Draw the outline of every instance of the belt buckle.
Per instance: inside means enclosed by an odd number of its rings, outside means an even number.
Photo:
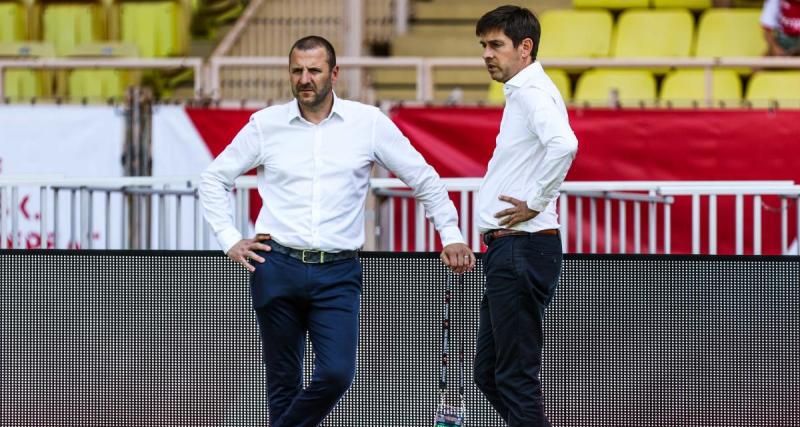
[[[308,250],[303,249],[301,255],[301,261],[304,263],[324,263],[324,251]],[[306,259],[306,255],[310,253],[319,253],[319,261],[317,262],[313,262]]]

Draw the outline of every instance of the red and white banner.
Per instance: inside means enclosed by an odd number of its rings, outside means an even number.
[[[570,111],[571,124],[580,142],[578,155],[567,179],[574,181],[741,180],[800,180],[800,111],[577,110]],[[120,176],[124,121],[118,110],[110,107],[54,106],[0,106],[0,175]],[[443,177],[482,177],[493,150],[502,112],[499,108],[454,108],[399,108],[392,111],[391,118]],[[153,120],[153,168],[155,176],[196,176],[223,150],[249,118],[252,110],[186,109],[180,107],[156,107]],[[16,237],[23,246],[36,247],[41,239],[37,220],[38,192],[20,193],[20,206],[25,218]],[[776,198],[766,197],[762,199],[764,230],[763,253],[780,254],[779,225],[780,206]],[[719,201],[719,253],[733,253],[733,200]],[[672,230],[690,229],[688,203],[675,203],[672,214]],[[745,254],[752,249],[751,209],[745,209]],[[691,250],[688,239],[672,238],[672,253],[686,253]],[[251,199],[253,219],[260,206],[260,200],[254,194]],[[98,242],[104,241],[102,223],[93,234]],[[789,221],[789,236],[796,235],[794,221]],[[75,242],[60,242],[59,247],[75,247]],[[602,211],[597,221],[602,224]]]

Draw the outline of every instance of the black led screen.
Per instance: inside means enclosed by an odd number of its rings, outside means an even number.
[[[0,426],[265,426],[266,412],[263,369],[256,323],[250,305],[247,273],[220,254],[206,252],[0,251]],[[548,413],[555,427],[651,426],[800,427],[800,258],[785,257],[593,256],[567,255],[559,289],[547,316],[543,377]],[[445,271],[435,254],[365,253],[358,371],[353,386],[324,425],[347,427],[429,427],[439,398],[438,381],[441,345],[441,321]],[[483,279],[480,267],[466,276],[463,308],[453,320],[465,329],[467,360],[472,358]],[[487,427],[504,425],[472,384],[470,363],[467,364],[467,426]],[[450,381],[456,382],[456,370],[450,370]]]

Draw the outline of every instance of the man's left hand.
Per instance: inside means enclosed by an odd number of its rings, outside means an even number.
[[[444,247],[440,255],[440,258],[444,264],[450,268],[454,273],[459,274],[470,271],[474,268],[476,261],[475,255],[467,245],[462,243],[454,243]]]
[[[500,211],[495,214],[495,218],[500,218],[499,225],[505,228],[509,228],[519,223],[527,221],[536,217],[539,213],[538,211],[532,210],[528,207],[526,202],[509,196],[499,195],[500,200],[514,205],[513,207]]]

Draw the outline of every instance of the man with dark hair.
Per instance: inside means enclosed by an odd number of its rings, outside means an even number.
[[[577,140],[569,125],[566,107],[557,89],[536,60],[539,45],[540,27],[537,19],[529,10],[514,6],[502,6],[484,15],[477,23],[476,33],[483,48],[483,58],[491,78],[503,83],[506,102],[494,152],[478,195],[478,225],[488,249],[483,259],[486,283],[480,310],[480,323],[476,347],[474,375],[478,387],[510,427],[530,427],[551,426],[545,415],[540,375],[543,340],[543,322],[545,311],[554,296],[562,265],[562,250],[555,206],[558,192],[577,150]]]
[[[338,98],[332,89],[339,72],[332,45],[321,37],[309,37],[299,40],[290,51],[289,69],[294,101],[257,111],[225,150],[212,163],[201,176],[200,195],[207,218],[227,256],[251,271],[251,295],[259,324],[267,382],[269,415],[271,427],[310,427],[319,425],[352,383],[355,372],[362,273],[357,251],[364,243],[364,207],[373,163],[381,164],[407,183],[433,222],[442,240],[441,260],[458,274],[473,268],[475,259],[459,231],[456,210],[437,174],[395,126],[378,108]],[[264,202],[255,225],[256,238],[244,240],[234,225],[228,196],[236,178],[252,168],[258,168],[258,190]],[[301,378],[307,332],[311,340],[315,357],[311,383],[303,390]]]

